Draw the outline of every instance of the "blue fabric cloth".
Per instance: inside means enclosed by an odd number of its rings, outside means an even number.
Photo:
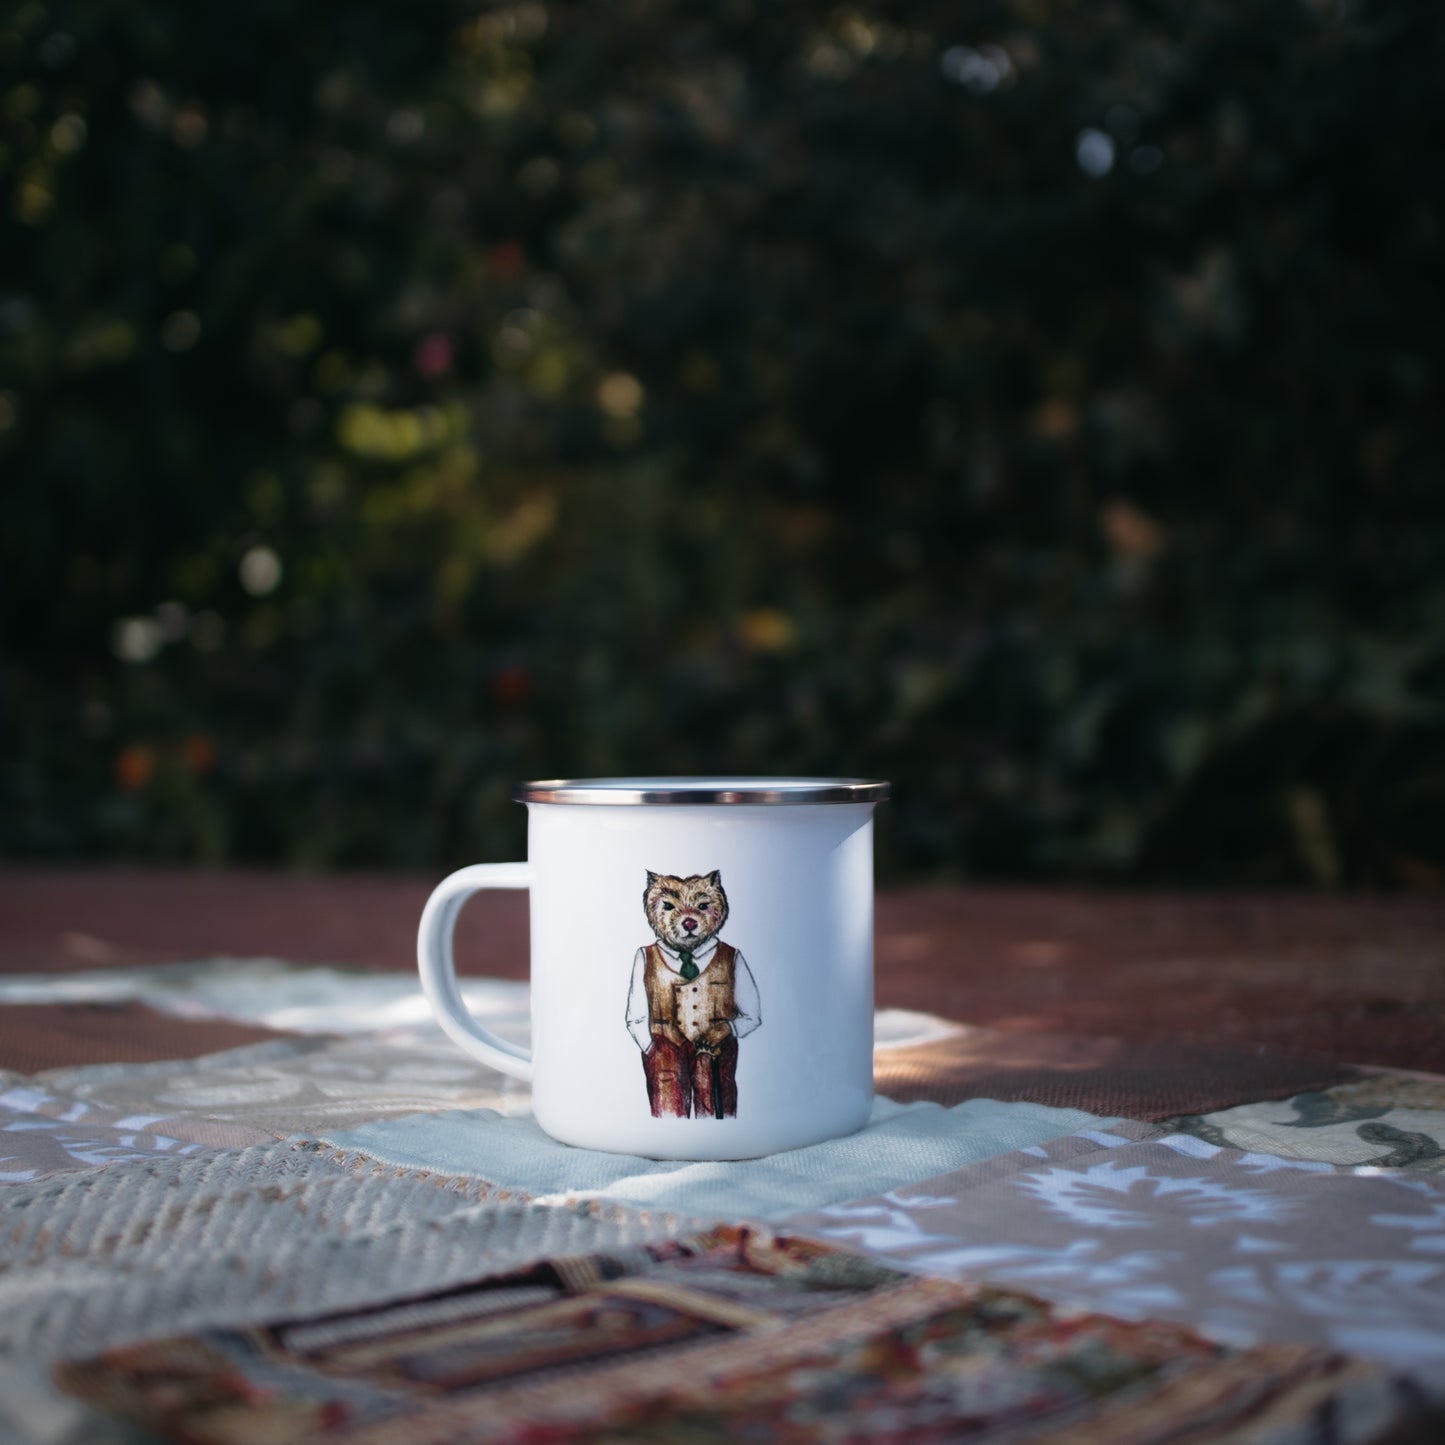
[[[390,1164],[479,1179],[538,1197],[597,1197],[713,1219],[779,1219],[799,1211],[876,1194],[1106,1121],[1081,1111],[978,1099],[948,1109],[932,1103],[900,1104],[878,1096],[868,1126],[854,1135],[754,1160],[727,1162],[662,1161],[575,1148],[553,1141],[531,1118],[505,1117],[490,1109],[459,1110],[386,1119],[325,1135],[328,1143]]]

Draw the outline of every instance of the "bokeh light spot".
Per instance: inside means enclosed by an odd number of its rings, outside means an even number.
[[[493,678],[493,692],[498,701],[504,705],[515,706],[524,702],[530,697],[533,688],[531,676],[524,667],[517,665],[499,667]]]
[[[50,137],[51,144],[58,153],[64,155],[74,154],[83,146],[87,133],[87,126],[83,117],[74,113],[66,113],[59,117],[51,128]]]
[[[165,94],[155,82],[143,77],[132,86],[129,97],[132,112],[140,123],[153,130],[158,130],[165,126],[170,114],[170,104]]]
[[[115,656],[122,661],[133,664],[142,664],[153,660],[160,651],[164,641],[162,628],[155,618],[137,616],[120,618],[112,627],[111,648]]]
[[[252,596],[261,597],[271,594],[279,586],[283,572],[281,559],[273,549],[264,545],[250,548],[241,559],[238,570],[241,585]]]
[[[17,191],[16,209],[19,218],[26,226],[41,226],[50,216],[54,207],[54,195],[48,185],[37,177],[22,182]]]
[[[626,419],[634,417],[640,411],[645,399],[645,391],[640,381],[634,375],[624,372],[613,372],[605,375],[598,384],[597,401],[599,408],[608,416],[615,419]]]
[[[1096,128],[1085,128],[1078,133],[1075,144],[1075,158],[1080,170],[1087,176],[1097,179],[1108,175],[1114,167],[1116,155],[1116,142],[1108,133]]]
[[[324,334],[320,320],[314,313],[303,311],[294,314],[276,326],[272,334],[275,347],[285,355],[298,359],[307,356],[321,344]]]
[[[214,743],[210,736],[204,733],[192,733],[183,740],[181,751],[182,759],[188,771],[195,775],[204,775],[214,768],[217,757],[217,751]]]
[[[512,279],[521,273],[525,266],[525,254],[520,245],[512,241],[503,241],[490,246],[486,253],[487,267],[495,278],[503,280]]]
[[[990,44],[977,47],[962,45],[951,46],[940,56],[939,69],[945,79],[980,95],[991,94],[1012,74],[1013,66],[1007,52],[1000,46]]]
[[[1166,534],[1162,525],[1135,504],[1124,498],[1112,498],[1105,503],[1100,512],[1100,527],[1107,544],[1116,555],[1126,560],[1136,562],[1147,561],[1158,555],[1166,544]]]
[[[777,608],[761,607],[749,611],[742,616],[738,624],[738,635],[743,645],[750,651],[766,654],[783,652],[791,649],[799,639],[797,625],[789,615]]]
[[[171,129],[172,139],[179,145],[187,149],[195,149],[205,141],[209,126],[207,115],[201,107],[196,105],[186,105],[177,110],[172,121]]]
[[[452,343],[443,333],[431,333],[419,342],[414,353],[413,364],[420,375],[428,377],[438,377],[450,372],[453,358]]]
[[[151,780],[156,770],[156,755],[152,748],[139,744],[130,744],[123,748],[117,756],[115,764],[115,782],[123,791],[136,791],[142,788]]]

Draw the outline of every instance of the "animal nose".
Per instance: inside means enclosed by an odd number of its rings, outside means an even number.
[[[699,922],[695,919],[690,917],[683,920],[683,926],[685,930],[691,933],[697,929]]]

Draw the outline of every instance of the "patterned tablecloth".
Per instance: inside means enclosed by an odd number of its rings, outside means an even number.
[[[0,1438],[32,1445],[210,1442],[899,1441],[958,1440],[1397,1442],[1445,1437],[1445,1078],[1194,1044],[1188,1048],[993,1030],[895,1009],[877,1016],[877,1104],[867,1129],[851,1138],[740,1165],[661,1163],[556,1146],[533,1124],[526,1087],[463,1058],[434,1029],[411,974],[291,966],[272,960],[209,960],[193,964],[0,975]],[[463,992],[490,1026],[520,1042],[528,1028],[524,985],[473,978]]]

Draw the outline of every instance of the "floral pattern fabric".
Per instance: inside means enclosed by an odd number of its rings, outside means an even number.
[[[1445,1378],[1445,1182],[1428,1174],[1370,1169],[1345,1171],[1329,1164],[1225,1149],[1188,1135],[1150,1136],[1142,1126],[1077,1134],[874,1198],[793,1217],[788,1226],[920,1272],[958,1280],[987,1280],[1033,1291],[1053,1300],[1128,1317],[1179,1320],[1218,1339],[1238,1342],[1273,1340],[1325,1346]]]
[[[1302,1093],[1283,1101],[1254,1103],[1202,1115],[1188,1115],[1169,1121],[1172,1127],[1218,1145],[1344,1165],[1418,1169],[1445,1173],[1445,1080],[1430,1077],[1379,1073],[1360,1081],[1317,1092]]]
[[[97,1066],[48,1072],[43,1081],[106,1108],[191,1116],[246,1124],[275,1137],[343,1129],[380,1119],[457,1108],[489,1108],[504,1113],[531,1113],[528,1086],[468,1058],[443,1040],[422,1042],[391,1038],[337,1038],[322,1036],[255,1045],[191,1060],[135,1065]]]
[[[242,1146],[270,1138],[258,1128],[181,1116],[172,1111],[138,1111],[110,1108],[17,1078],[7,1086],[0,1086],[0,1185],[25,1184],[59,1175],[162,1157],[184,1157],[214,1148]]]

